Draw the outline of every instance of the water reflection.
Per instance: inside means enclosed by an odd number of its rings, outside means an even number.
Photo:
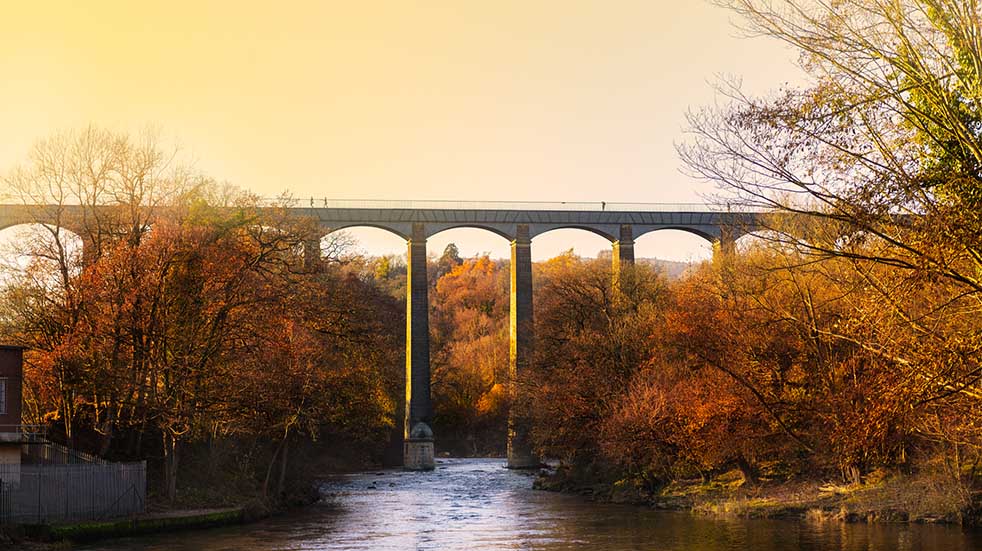
[[[91,550],[118,550],[122,549],[226,551],[248,549],[262,551],[311,550],[431,550],[487,550],[512,549],[553,551],[580,549],[677,551],[786,550],[895,551],[943,550],[966,551],[982,548],[981,534],[948,527],[928,526],[844,524],[814,524],[784,521],[717,519],[624,506],[593,504],[577,497],[531,490],[531,476],[502,468],[503,460],[445,460],[432,473],[381,472],[345,476],[324,485],[325,503],[296,513],[251,525],[186,533],[119,540],[86,547]]]

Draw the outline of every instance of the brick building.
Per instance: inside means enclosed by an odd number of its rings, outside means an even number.
[[[22,399],[23,347],[0,345],[0,464],[20,464],[22,446],[27,440],[28,434],[23,428],[21,415]]]

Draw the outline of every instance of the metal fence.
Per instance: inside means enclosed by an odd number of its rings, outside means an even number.
[[[132,515],[145,512],[146,494],[146,462],[131,463],[79,464],[0,464],[0,524],[37,524],[57,522],[102,519]]]
[[[105,460],[91,454],[72,449],[56,443],[44,441],[23,444],[21,458],[24,463],[35,464],[107,464]]]

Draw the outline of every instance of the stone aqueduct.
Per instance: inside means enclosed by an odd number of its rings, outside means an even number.
[[[510,380],[519,380],[529,363],[531,354],[533,313],[531,239],[553,229],[573,228],[587,230],[603,237],[612,243],[612,275],[616,278],[623,267],[634,263],[634,240],[644,234],[663,229],[681,230],[695,234],[726,250],[736,239],[758,227],[758,213],[713,210],[702,204],[555,203],[468,203],[433,201],[407,202],[373,201],[340,201],[313,199],[288,206],[290,215],[314,221],[321,233],[304,244],[305,261],[314,261],[320,254],[320,236],[345,228],[365,226],[387,230],[407,240],[406,411],[404,460],[406,468],[418,470],[430,469],[434,466],[430,375],[426,238],[442,231],[455,228],[479,228],[495,233],[511,242],[510,313]],[[529,422],[527,416],[513,408],[509,415],[508,438],[508,466],[514,468],[533,467],[540,463],[532,452],[528,438]],[[0,205],[0,229],[27,223],[57,224],[59,219],[54,208],[42,205]],[[61,206],[59,213],[66,219],[76,219],[83,209],[75,206]]]

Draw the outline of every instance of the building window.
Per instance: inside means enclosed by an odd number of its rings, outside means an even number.
[[[0,415],[7,413],[7,378],[0,378]]]

